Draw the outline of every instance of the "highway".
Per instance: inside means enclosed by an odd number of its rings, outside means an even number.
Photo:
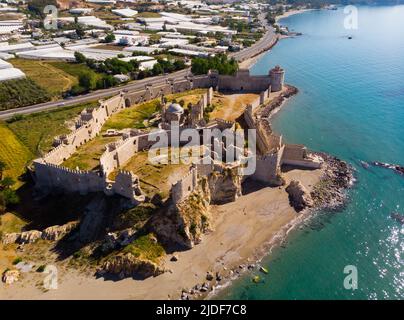
[[[159,85],[165,83],[169,79],[179,79],[191,74],[190,68],[189,68],[166,75],[151,77],[140,80],[133,81],[125,85],[94,91],[87,94],[60,100],[56,101],[52,101],[24,107],[0,111],[0,119],[6,119],[18,114],[27,114],[63,107],[76,105],[97,100],[117,94],[122,90],[126,90],[130,91],[144,89],[146,85]],[[269,49],[275,42],[277,37],[272,27],[268,25],[265,18],[265,14],[261,14],[259,18],[266,31],[262,38],[252,46],[238,52],[231,53],[230,56],[240,62],[247,59],[255,56]]]
[[[266,17],[265,13],[261,13],[258,17],[260,21],[262,26],[264,27],[266,31],[262,38],[251,46],[245,49],[238,52],[231,53],[229,56],[234,58],[240,62],[253,57],[269,49],[276,43],[277,37],[274,28],[267,23]]]
[[[123,90],[137,90],[144,89],[147,84],[157,85],[165,83],[169,78],[177,79],[182,78],[191,73],[190,68],[189,68],[166,75],[158,76],[135,81],[125,85],[111,88],[94,91],[87,94],[78,96],[56,101],[52,101],[43,103],[9,110],[0,111],[0,119],[6,119],[18,114],[28,114],[62,107],[71,106],[92,101],[94,101],[117,94]]]

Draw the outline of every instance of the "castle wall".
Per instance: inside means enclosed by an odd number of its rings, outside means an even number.
[[[261,92],[267,90],[271,84],[271,80],[270,76],[250,76],[249,70],[239,70],[235,76],[224,75],[220,75],[218,83],[219,90],[226,91],[238,91]]]
[[[147,85],[145,89],[118,95],[102,102],[98,108],[90,108],[83,110],[76,124],[76,129],[67,135],[54,139],[57,146],[42,158],[34,160],[37,186],[47,188],[61,188],[67,191],[77,191],[81,193],[103,191],[108,194],[116,193],[132,199],[139,198],[139,189],[136,176],[127,172],[118,172],[115,182],[107,181],[107,177],[110,173],[126,163],[138,151],[150,148],[156,141],[150,138],[150,134],[131,136],[116,144],[109,146],[100,159],[101,172],[94,172],[68,169],[60,166],[65,160],[75,153],[77,148],[92,139],[99,134],[104,123],[111,115],[126,107],[153,99],[170,93],[187,91],[193,88],[208,88],[208,92],[204,94],[199,102],[202,109],[211,103],[213,95],[213,88],[222,90],[239,91],[261,92],[260,96],[247,108],[244,116],[249,128],[257,128],[253,114],[254,110],[268,98],[271,86],[271,76],[250,76],[248,70],[241,70],[234,76],[217,75],[217,72],[210,72],[206,75],[197,76],[156,86]],[[190,194],[196,187],[197,175],[203,176],[221,168],[213,166],[206,166],[191,169],[189,174],[175,184],[172,189],[173,201],[180,201]],[[283,148],[274,153],[266,155],[257,161],[257,177],[261,179],[273,178],[276,174],[276,167],[280,165]],[[216,126],[222,130],[229,128],[234,128],[234,123],[217,119]],[[267,132],[260,133],[257,129],[257,144],[263,151],[267,147],[266,142],[262,135]],[[289,151],[283,161],[307,161],[291,155],[293,151]],[[273,81],[283,80],[282,72],[278,69],[271,75]]]
[[[48,164],[37,160],[34,161],[36,175],[37,179],[36,183],[38,187],[49,190],[60,188],[68,192],[80,192],[80,194],[85,194],[91,192],[103,191],[104,187],[104,178],[95,172],[84,171],[80,170],[74,170],[52,164]]]
[[[171,189],[171,193],[172,199],[174,203],[178,203],[184,199],[188,196],[196,189],[197,185],[197,169],[194,167],[192,167],[187,175],[180,180],[178,181],[174,184],[173,185]]]
[[[281,164],[284,165],[288,165],[300,167],[316,169],[322,166],[321,162],[317,162],[307,158],[307,148],[303,145],[291,144],[287,144],[284,151]]]
[[[266,183],[276,180],[277,176],[280,172],[280,165],[282,157],[284,147],[276,152],[264,155],[265,156],[257,156],[256,161],[256,169],[252,177],[254,179]]]

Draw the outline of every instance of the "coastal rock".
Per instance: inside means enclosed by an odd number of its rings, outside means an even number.
[[[42,237],[42,232],[37,230],[30,230],[32,231],[28,231],[22,232],[18,241],[18,242],[26,244],[27,243],[32,243],[36,241]]]
[[[216,277],[215,277],[217,282],[220,282],[222,279],[223,278],[219,272],[216,272]]]
[[[119,245],[124,246],[125,246],[132,242],[133,240],[133,238],[136,232],[136,229],[131,228],[127,228],[119,233],[118,240]]]
[[[321,178],[321,182],[314,187],[311,194],[314,204],[317,208],[323,208],[325,207],[335,209],[345,204],[346,194],[345,190],[353,185],[354,179],[353,172],[353,168],[344,161],[324,153],[317,153],[320,157],[324,159],[323,166],[324,172]]]
[[[107,252],[116,248],[118,241],[118,235],[115,233],[111,232],[107,234],[101,247],[101,249],[103,252]]]
[[[156,276],[162,274],[164,271],[159,265],[151,261],[136,257],[130,253],[119,255],[113,257],[104,263],[101,269],[108,273],[113,274],[120,275],[120,277],[139,276],[146,278],[152,276]]]
[[[55,241],[59,240],[67,234],[77,226],[79,224],[76,222],[69,222],[69,223],[62,225],[57,225],[49,227],[43,230],[42,235],[42,239],[47,240]]]
[[[17,270],[7,270],[9,271],[5,271],[2,276],[2,281],[7,284],[11,284],[19,280],[20,274],[21,273]]]
[[[214,278],[213,274],[212,273],[208,271],[206,276],[206,280],[208,281],[212,281]]]
[[[300,181],[294,180],[292,180],[286,189],[286,191],[289,195],[289,200],[291,204],[295,209],[295,210],[299,212],[307,207],[312,207],[314,204],[313,200],[310,194]]]

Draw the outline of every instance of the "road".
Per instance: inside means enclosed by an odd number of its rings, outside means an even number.
[[[6,119],[18,114],[28,114],[52,109],[62,107],[70,106],[88,102],[115,95],[116,94],[123,90],[136,90],[143,89],[148,84],[157,85],[165,83],[169,78],[178,79],[184,77],[191,72],[189,68],[166,75],[158,76],[135,81],[125,85],[111,88],[94,91],[90,93],[58,101],[52,101],[43,103],[9,110],[0,111],[0,119]]]
[[[258,20],[259,18],[261,25],[265,28],[265,32],[262,38],[251,46],[245,49],[238,52],[231,53],[230,56],[234,58],[240,62],[253,57],[271,48],[276,41],[277,36],[273,27],[268,24],[266,17],[266,13],[262,13],[258,15]]]
[[[147,84],[156,85],[162,84],[166,82],[168,78],[173,79],[180,79],[191,73],[190,68],[189,68],[166,75],[158,76],[134,81],[126,85],[94,91],[87,94],[58,101],[52,101],[34,105],[8,110],[0,111],[0,119],[6,119],[18,114],[28,114],[62,107],[71,106],[97,100],[100,99],[117,94],[123,90],[136,90],[143,89]],[[263,37],[257,42],[250,47],[235,53],[229,55],[238,61],[242,61],[255,56],[268,49],[272,46],[276,39],[276,35],[273,28],[266,23],[265,14],[260,14],[259,18],[266,31]]]

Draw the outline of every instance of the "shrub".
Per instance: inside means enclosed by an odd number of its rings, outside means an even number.
[[[49,93],[37,85],[35,82],[28,78],[24,79],[19,79],[4,81],[0,83],[0,110],[4,110],[21,107],[25,106],[44,102],[50,99]]]
[[[46,266],[44,265],[40,265],[36,270],[36,272],[42,273],[43,272],[44,272]]]

